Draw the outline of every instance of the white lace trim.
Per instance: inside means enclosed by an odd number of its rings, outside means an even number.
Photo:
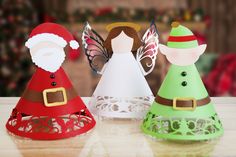
[[[150,96],[141,97],[123,98],[114,97],[106,96],[92,96],[92,97],[89,103],[89,107],[92,113],[93,113],[98,116],[106,117],[119,118],[143,118],[146,114],[148,109],[150,108],[151,104],[154,100],[154,96],[152,95]]]

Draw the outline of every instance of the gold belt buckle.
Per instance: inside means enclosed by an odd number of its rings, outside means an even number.
[[[63,105],[65,105],[67,102],[67,97],[65,89],[66,88],[60,87],[58,88],[45,89],[43,92],[43,98],[45,106],[50,107],[58,106]],[[63,96],[63,101],[59,102],[57,102],[49,103],[47,98],[47,94],[49,93],[53,93],[56,92],[62,92]]]
[[[195,98],[191,97],[175,97],[173,100],[173,108],[176,110],[190,111],[194,111],[195,110],[197,106],[197,102]],[[192,102],[192,107],[178,107],[177,105],[177,101],[188,101],[191,100]]]

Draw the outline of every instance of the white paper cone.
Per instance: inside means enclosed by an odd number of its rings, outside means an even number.
[[[142,118],[146,114],[147,110],[152,102],[154,98],[152,93],[139,67],[137,62],[131,52],[127,53],[114,53],[112,57],[107,64],[103,74],[95,90],[92,98],[90,103],[90,107],[91,111],[99,116],[111,117],[122,118]]]

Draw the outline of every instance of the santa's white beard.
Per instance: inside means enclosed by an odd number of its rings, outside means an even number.
[[[44,48],[39,50],[33,55],[31,55],[32,59],[33,62],[39,67],[47,71],[52,72],[56,72],[61,66],[65,58],[65,53],[63,49],[53,48]]]

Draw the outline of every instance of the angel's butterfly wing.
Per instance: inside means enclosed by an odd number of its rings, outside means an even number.
[[[156,56],[158,52],[158,46],[159,42],[157,30],[155,25],[154,22],[150,25],[150,27],[145,33],[142,38],[142,41],[143,45],[137,50],[136,59],[137,60],[142,71],[144,75],[145,76],[152,72],[154,68],[155,64]]]
[[[91,28],[88,22],[87,22],[82,33],[82,44],[84,48],[85,53],[89,62],[91,68],[98,73],[101,74],[102,69],[105,63],[108,62],[108,61],[110,57],[106,49],[103,44],[104,41],[100,35],[92,29]]]

